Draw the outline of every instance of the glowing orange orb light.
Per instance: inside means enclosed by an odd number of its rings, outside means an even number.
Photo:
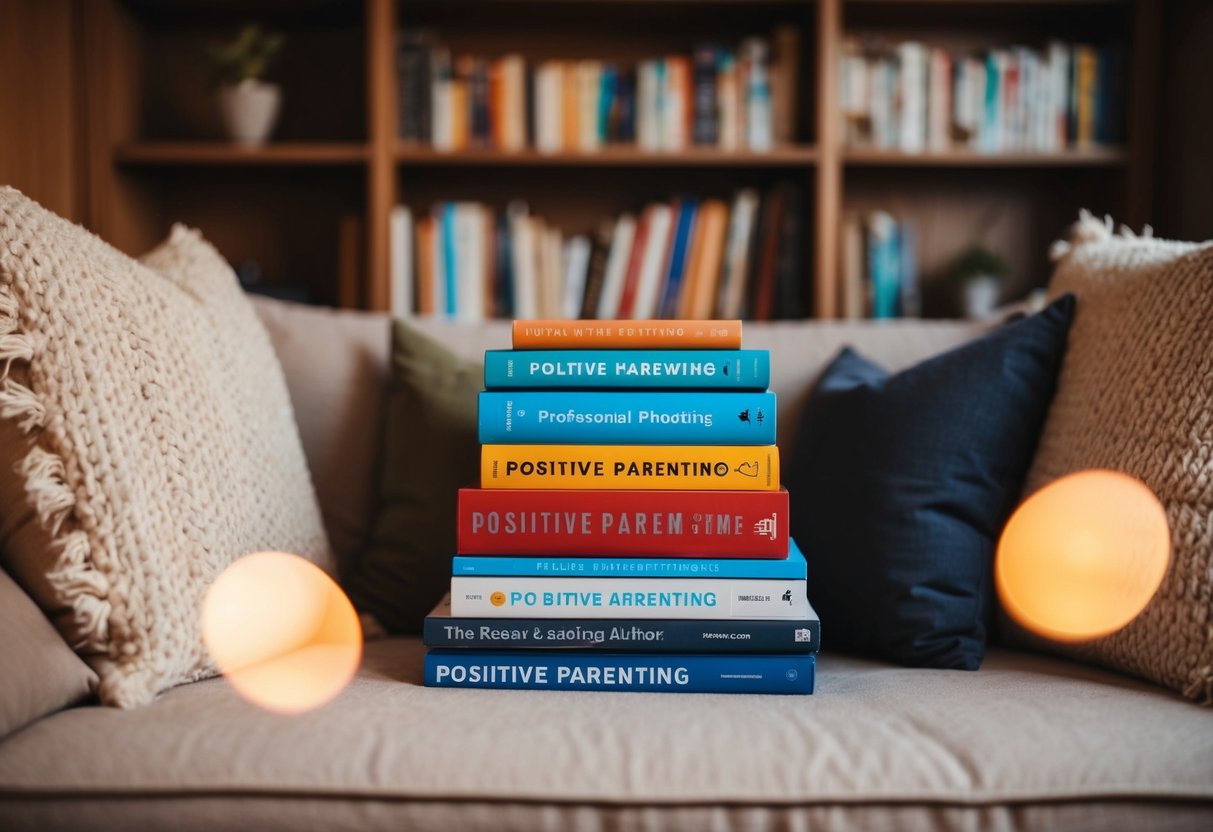
[[[323,705],[343,690],[359,667],[362,648],[361,628],[353,606],[335,582],[318,567],[296,555],[279,552],[262,552],[239,559],[225,570],[209,589],[203,603],[202,634],[206,647],[229,683],[245,698],[266,709],[286,714],[297,714]]]
[[[1125,626],[1144,609],[1157,590],[1167,570],[1171,553],[1169,526],[1164,509],[1150,489],[1130,475],[1108,470],[1087,470],[1063,477],[1030,496],[1016,511],[1002,534],[996,557],[995,577],[1001,604],[1020,625],[1047,638],[1070,643],[1103,637]]]

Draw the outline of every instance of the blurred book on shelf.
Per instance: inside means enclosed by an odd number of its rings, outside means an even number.
[[[501,210],[475,201],[444,202],[417,216],[405,205],[394,209],[391,234],[392,308],[397,317],[418,314],[476,321],[492,318],[597,318],[601,319],[706,318],[794,319],[808,317],[801,266],[805,230],[799,189],[787,183],[777,185],[764,195],[751,188],[740,189],[730,200],[686,195],[645,205],[641,210],[603,219],[592,234],[567,234],[518,200]]]
[[[851,37],[843,42],[840,72],[840,97],[845,146],[915,153],[966,150],[983,153],[1037,152],[1046,153],[1122,143],[1125,137],[1126,50],[1118,43],[1099,46],[1050,41],[1042,50],[1016,45],[969,53],[952,52],[911,40],[895,44]]]
[[[841,317],[846,319],[918,317],[921,313],[919,274],[916,249],[916,233],[912,223],[898,219],[888,212],[876,210],[863,214],[852,212],[845,213],[842,220],[840,245],[841,257],[839,296]]]
[[[734,46],[711,42],[698,43],[690,54],[669,54],[629,63],[592,59],[531,61],[516,52],[496,57],[454,55],[432,29],[401,31],[397,48],[399,136],[403,142],[451,152],[470,148],[519,151],[529,148],[546,153],[575,152],[592,153],[608,146],[633,146],[649,152],[678,151],[692,146],[761,152],[794,141],[800,34],[794,26],[779,26],[769,38],[747,37]]]

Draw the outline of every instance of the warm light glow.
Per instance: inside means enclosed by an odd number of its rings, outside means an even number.
[[[352,604],[334,581],[317,566],[295,555],[279,552],[262,552],[242,558],[224,570],[203,599],[202,634],[206,647],[229,683],[245,698],[268,710],[294,715],[323,705],[343,690],[358,669],[362,647],[361,628]]]
[[[1094,639],[1117,631],[1137,616],[1155,594],[1168,568],[1171,552],[1170,533],[1165,511],[1153,492],[1137,479],[1116,471],[1088,470],[1062,477],[1029,497],[1014,514],[1003,533],[996,557],[995,575],[1000,601],[1019,625],[1047,638],[1070,642]]]

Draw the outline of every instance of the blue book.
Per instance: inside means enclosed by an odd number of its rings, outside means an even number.
[[[659,317],[670,319],[677,318],[680,291],[684,276],[686,262],[690,245],[690,240],[697,212],[697,203],[691,199],[686,199],[681,203],[669,261],[669,266],[664,284],[664,292],[660,306]]]
[[[754,390],[765,391],[770,383],[770,355],[768,350],[490,350],[485,352],[485,388],[490,389],[551,388],[569,389],[654,388]]]
[[[776,443],[776,395],[768,392],[585,392],[556,390],[540,391],[480,392],[479,397],[479,443],[484,444],[600,444],[690,445],[770,445]]]
[[[790,541],[788,558],[775,560],[752,558],[678,558],[638,556],[626,558],[515,556],[454,556],[452,566],[452,575],[551,577],[612,577],[778,579],[806,580],[806,560],[794,541]]]
[[[456,618],[451,616],[449,595],[424,619],[423,642],[427,647],[491,650],[512,649],[579,650],[675,654],[682,653],[773,653],[794,654],[817,653],[820,643],[820,621],[812,609],[804,619],[778,620],[566,619],[542,619]]]
[[[693,655],[623,654],[584,652],[441,650],[430,650],[425,657],[425,685],[431,687],[520,689],[531,690],[801,694],[812,694],[814,683],[815,655]]]
[[[457,247],[455,242],[456,228],[456,205],[452,201],[443,205],[441,228],[444,257],[444,272],[446,311],[447,316],[452,318],[456,316],[457,308]]]
[[[597,122],[597,138],[604,146],[611,141],[610,130],[611,114],[616,105],[618,71],[613,65],[604,65],[600,74],[600,83]]]

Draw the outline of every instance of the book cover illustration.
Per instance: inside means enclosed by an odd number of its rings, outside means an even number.
[[[486,444],[501,443],[557,444],[591,442],[598,444],[655,444],[772,445],[776,438],[776,395],[768,392],[532,391],[487,392],[479,393],[479,441]]]

